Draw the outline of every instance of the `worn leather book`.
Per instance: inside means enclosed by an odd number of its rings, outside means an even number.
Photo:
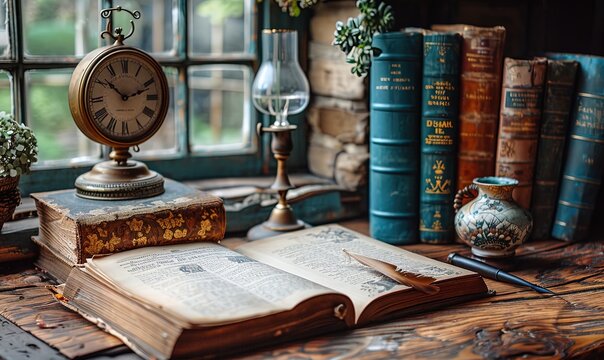
[[[462,34],[461,76],[460,91],[458,167],[457,172],[457,188],[459,189],[471,184],[474,178],[495,175],[495,157],[497,142],[497,128],[498,124],[501,83],[501,76],[505,38],[505,28],[500,26],[492,27],[481,27],[459,24],[457,25],[434,25],[432,30],[443,31],[456,31]]]
[[[420,169],[420,200],[419,221],[420,241],[427,243],[446,243],[452,241],[454,237],[453,221],[454,211],[451,205],[456,188],[457,142],[459,102],[459,82],[461,35],[457,33],[433,32],[427,31],[424,35],[424,50],[423,67]]]
[[[486,295],[488,291],[484,282],[478,274],[415,254],[370,238],[336,225],[326,225],[245,244],[234,250],[210,242],[143,248],[106,256],[98,256],[88,260],[85,265],[72,270],[65,285],[56,289],[58,300],[121,339],[136,352],[144,357],[152,359],[217,357],[275,343],[363,325],[393,317]],[[404,272],[432,277],[437,291],[430,294],[399,283],[356,261],[342,250],[395,264]]]
[[[513,195],[516,202],[526,209],[530,209],[535,161],[537,153],[542,110],[543,92],[546,74],[547,62],[546,58],[536,58],[532,60],[525,60],[506,58],[504,64],[497,152],[496,175],[516,179],[520,182],[515,189]]]
[[[31,238],[33,243],[38,247],[38,255],[35,260],[34,265],[56,279],[58,283],[64,283],[66,280],[71,270],[76,264],[73,263],[60,254],[48,247],[44,242],[40,241],[39,236],[32,236]]]
[[[549,238],[554,220],[560,175],[561,175],[565,145],[569,126],[569,120],[574,94],[575,83],[578,63],[574,61],[554,60],[548,60],[541,129],[540,130],[538,152],[536,163],[531,209],[534,224],[532,235],[533,239],[542,239]]]
[[[372,60],[370,75],[370,147],[369,210],[370,232],[373,237],[392,244],[416,243],[418,238],[419,162],[420,116],[422,61],[422,33],[418,31],[407,31],[378,34],[374,36],[372,47],[376,50]]]
[[[194,189],[178,182],[167,179],[165,183],[165,192],[157,196],[143,199],[106,201],[84,199],[77,197],[74,189],[32,194],[36,204],[40,223],[39,240],[73,264],[80,264],[93,255],[112,253],[145,246],[197,241],[220,241],[224,236],[226,224],[224,205],[220,198]]]
[[[553,54],[549,57],[558,60],[573,60],[579,63],[576,92],[571,119],[567,152],[564,163],[555,219],[552,231],[552,237],[570,241],[577,241],[585,239],[589,234],[589,228],[597,200],[604,171],[604,57],[569,54]]]

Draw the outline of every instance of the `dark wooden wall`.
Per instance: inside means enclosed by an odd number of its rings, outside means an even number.
[[[507,30],[505,56],[516,57],[530,57],[548,52],[568,52],[600,55],[604,56],[604,1],[598,0],[386,0],[394,9],[397,28],[408,27],[419,27],[428,28],[433,24],[443,24],[462,23],[483,26],[503,25]]]

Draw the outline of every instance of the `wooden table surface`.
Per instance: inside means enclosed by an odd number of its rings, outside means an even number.
[[[488,280],[486,285],[497,292],[495,296],[350,331],[294,342],[239,355],[239,358],[317,359],[338,358],[371,359],[398,358],[454,359],[553,358],[604,358],[604,242],[596,241],[571,244],[554,241],[529,242],[519,250],[516,257],[497,264],[526,279],[555,291],[563,298],[541,295],[524,288]],[[97,359],[136,359],[137,357],[115,338],[103,332],[53,301],[45,286],[49,282],[44,274],[27,267],[21,269],[13,268],[0,277],[0,358],[17,359],[60,359],[78,357],[87,357]],[[411,245],[404,248],[443,261],[452,250],[467,255],[468,249],[461,245]],[[357,221],[343,224],[359,231],[367,233],[367,222]],[[232,239],[225,243],[234,247],[242,240]]]

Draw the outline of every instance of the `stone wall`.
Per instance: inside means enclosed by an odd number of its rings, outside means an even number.
[[[345,54],[331,44],[336,21],[345,21],[350,17],[356,16],[358,11],[353,2],[337,2],[333,3],[323,3],[317,10],[310,23],[311,41],[309,45],[309,79],[313,101],[307,113],[310,130],[308,154],[308,165],[311,172],[316,175],[334,180],[339,185],[351,191],[367,183],[368,163],[368,147],[369,115],[367,105],[366,79],[357,77],[350,72],[351,65],[346,63]]]

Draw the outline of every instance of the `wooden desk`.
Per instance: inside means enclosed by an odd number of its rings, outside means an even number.
[[[516,274],[561,294],[570,304],[559,298],[544,296],[523,288],[487,280],[488,287],[498,292],[496,296],[351,331],[291,343],[240,355],[241,358],[273,358],[288,359],[311,358],[351,358],[374,359],[407,357],[432,359],[437,358],[454,359],[483,358],[493,359],[526,357],[535,358],[602,358],[604,354],[604,242],[590,242],[571,244],[554,241],[530,243],[520,249],[517,256],[509,261],[508,268]],[[0,275],[0,313],[4,318],[0,318],[0,358],[31,359],[60,359],[69,356],[82,356],[96,354],[93,358],[129,359],[137,357],[118,341],[54,302],[43,287],[48,281],[44,275],[33,269],[22,269],[11,274]],[[467,252],[467,248],[461,245],[436,246],[428,245],[412,245],[405,248],[442,261],[450,251]],[[361,232],[367,232],[367,223],[355,221],[344,224]],[[234,247],[241,240],[233,239],[226,242]],[[44,343],[53,344],[54,349]]]

